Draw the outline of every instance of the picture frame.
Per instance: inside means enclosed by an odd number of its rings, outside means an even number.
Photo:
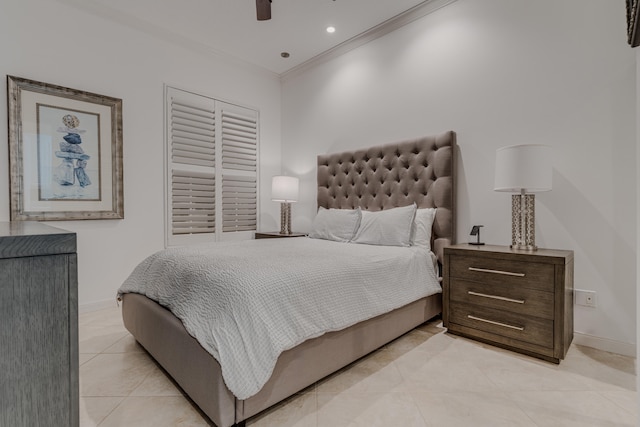
[[[631,47],[636,47],[640,45],[640,27],[638,22],[640,17],[638,11],[639,0],[626,0],[627,33],[628,42]]]
[[[40,221],[106,219],[124,219],[122,103],[120,99],[13,76],[7,76],[9,128],[9,152],[11,220],[33,220]]]

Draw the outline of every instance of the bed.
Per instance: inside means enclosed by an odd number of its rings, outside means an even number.
[[[280,354],[271,374],[259,391],[244,399],[237,398],[225,384],[220,364],[185,328],[184,323],[162,305],[139,293],[124,293],[122,297],[124,325],[136,339],[174,379],[186,393],[218,427],[243,425],[246,420],[409,331],[440,313],[442,305],[441,292],[411,301],[397,308],[339,330],[335,330],[306,340]],[[317,177],[317,202],[319,208],[377,211],[416,204],[418,208],[437,208],[431,236],[431,249],[441,264],[444,248],[454,242],[455,216],[455,190],[454,179],[455,133],[450,131],[442,134],[349,152],[318,156]],[[245,242],[256,246],[263,241]],[[304,238],[274,240],[296,240]]]

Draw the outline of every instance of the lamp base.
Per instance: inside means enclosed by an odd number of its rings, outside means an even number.
[[[281,205],[281,227],[280,234],[285,235],[292,235],[291,226],[291,203],[287,203],[283,202]]]
[[[537,247],[535,244],[535,194],[525,194],[523,190],[520,194],[516,194],[512,195],[512,242],[510,247],[515,250],[536,251]]]
[[[510,245],[510,248],[514,250],[531,251],[535,251],[538,249],[537,246],[533,245]]]

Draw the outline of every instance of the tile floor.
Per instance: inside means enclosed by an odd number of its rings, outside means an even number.
[[[638,414],[635,369],[635,359],[574,345],[570,349],[567,357],[559,366],[445,333],[439,320],[422,326],[357,362],[247,422],[250,427],[324,426],[331,427],[354,426],[474,426],[554,426],[635,426]],[[83,427],[142,426],[213,426],[193,405],[123,327],[119,308],[80,314],[80,420]]]

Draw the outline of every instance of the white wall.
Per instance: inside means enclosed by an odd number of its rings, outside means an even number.
[[[537,245],[543,247],[575,250],[575,287],[597,291],[597,308],[575,307],[575,329],[584,341],[593,336],[617,350],[635,352],[636,330],[636,216],[637,212],[636,147],[636,56],[626,43],[624,2],[569,0],[460,0],[381,38],[306,71],[286,78],[283,83],[283,166],[301,177],[302,201],[294,206],[294,229],[307,230],[315,212],[315,155],[453,130],[458,133],[458,242],[466,242],[471,224],[483,224],[484,241],[495,244],[510,244],[510,194],[493,192],[494,151],[501,146],[528,143],[543,143],[553,146],[554,166],[553,191],[537,195]]]
[[[280,130],[281,126],[280,83],[277,76],[230,60],[208,55],[148,35],[134,28],[135,23],[103,19],[86,8],[77,8],[83,3],[72,0],[3,0],[0,11],[0,76],[8,74],[123,99],[125,220],[54,222],[48,224],[78,232],[79,296],[81,309],[103,301],[115,302],[116,290],[138,262],[164,246],[163,233],[164,192],[163,187],[163,83],[257,108],[261,115],[261,179],[269,184],[262,186],[260,195],[263,206],[260,217],[261,225],[274,230],[278,223],[278,206],[270,201],[270,176],[280,173]],[[9,202],[7,128],[0,125],[0,170],[6,171],[0,175],[0,221],[9,221]],[[7,117],[6,102],[0,102],[0,117]],[[6,99],[6,84],[1,84],[0,98]]]

